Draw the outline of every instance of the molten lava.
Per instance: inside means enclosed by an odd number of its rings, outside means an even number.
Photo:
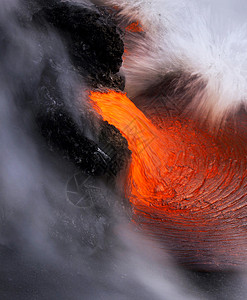
[[[143,30],[141,23],[139,21],[135,21],[137,22],[134,22],[130,24],[126,27],[126,31],[135,32],[133,33],[140,32],[144,32],[144,28]]]
[[[226,135],[222,134],[219,138],[200,128],[195,121],[179,118],[166,118],[158,126],[154,126],[155,115],[151,121],[129,100],[125,94],[109,90],[107,93],[91,92],[90,97],[96,110],[104,119],[119,129],[128,142],[129,148],[132,152],[132,159],[128,177],[131,189],[129,198],[134,210],[133,221],[141,225],[145,231],[165,242],[173,251],[177,251],[179,257],[183,257],[183,262],[193,265],[195,258],[200,257],[200,264],[221,264],[225,265],[239,263],[243,257],[236,257],[235,251],[226,254],[224,248],[231,249],[235,248],[240,251],[246,248],[246,239],[245,235],[247,182],[246,160],[247,146],[246,140],[229,129]],[[223,242],[225,247],[219,246]],[[241,240],[237,237],[241,236]]]

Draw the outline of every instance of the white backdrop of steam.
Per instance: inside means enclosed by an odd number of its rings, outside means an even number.
[[[121,1],[111,0],[105,0],[106,4],[121,7],[120,17],[124,20],[134,21],[139,20],[146,34],[136,40],[136,34],[128,34],[128,43],[136,45],[132,48],[131,55],[127,56],[123,67],[126,77],[126,90],[131,98],[161,78],[172,72],[183,72],[191,76],[198,76],[198,80],[193,82],[193,87],[188,86],[188,90],[198,88],[198,92],[194,96],[191,107],[193,111],[207,119],[213,125],[219,125],[229,114],[234,115],[242,104],[245,106],[247,102],[247,41],[246,2],[242,0],[235,1],[231,0],[224,1],[218,0],[158,0],[150,1],[140,0],[136,1],[126,0]],[[205,87],[201,91],[202,81]]]
[[[76,171],[73,165],[65,162],[57,155],[48,151],[36,127],[31,108],[39,106],[36,94],[47,56],[58,73],[57,81],[68,109],[77,121],[90,107],[86,101],[81,99],[81,91],[84,81],[72,69],[64,46],[58,34],[51,29],[45,33],[33,28],[21,27],[16,20],[16,13],[28,19],[29,14],[22,2],[15,0],[2,0],[0,14],[1,41],[0,78],[0,117],[1,121],[0,132],[0,176],[1,180],[0,207],[1,216],[0,225],[0,299],[158,299],[194,299],[191,295],[187,297],[189,286],[186,281],[164,255],[152,250],[153,246],[145,242],[127,225],[121,210],[116,204],[119,197],[101,182],[96,183],[107,200],[103,203],[98,201],[97,194],[92,200],[94,205],[87,209],[80,209],[70,204],[66,199],[66,182]],[[85,114],[84,121],[80,123],[82,130],[91,126]]]

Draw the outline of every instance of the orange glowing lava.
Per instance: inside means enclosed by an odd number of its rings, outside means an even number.
[[[135,32],[133,33],[140,32],[144,32],[144,31],[140,22],[139,21],[135,21],[137,22],[134,22],[130,24],[126,27],[126,31]]]
[[[172,119],[166,118],[159,127],[155,126],[128,98],[125,94],[113,91],[107,93],[91,92],[90,97],[96,110],[103,118],[120,130],[123,135],[127,140],[132,154],[132,159],[128,177],[131,189],[129,198],[134,210],[133,221],[141,224],[152,235],[154,234],[167,243],[168,238],[172,241],[170,245],[171,249],[177,248],[180,254],[188,248],[192,256],[197,256],[200,249],[214,252],[212,257],[207,255],[203,263],[207,264],[216,263],[225,263],[226,259],[221,246],[216,243],[224,241],[224,247],[235,247],[239,251],[246,246],[246,238],[242,238],[238,243],[238,235],[245,236],[247,182],[246,141],[243,137],[237,136],[232,131],[228,131],[226,136],[222,135],[221,138],[216,138],[206,130],[200,129],[194,121],[186,119]],[[177,241],[181,244],[178,248]],[[226,258],[229,259],[229,252]]]

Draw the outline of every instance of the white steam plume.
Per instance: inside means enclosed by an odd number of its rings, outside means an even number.
[[[123,69],[126,75],[126,90],[131,98],[171,72],[182,72],[191,77],[195,76],[199,79],[193,83],[195,89],[203,83],[204,89],[198,88],[198,92],[191,98],[191,108],[213,124],[219,125],[229,115],[234,115],[242,104],[247,105],[247,26],[244,1],[197,1],[171,0],[137,1],[125,0],[121,1],[107,0],[103,3],[120,7],[119,16],[124,23],[140,20],[145,33],[141,37],[129,32],[126,37],[126,43],[131,49],[130,55],[126,58]]]

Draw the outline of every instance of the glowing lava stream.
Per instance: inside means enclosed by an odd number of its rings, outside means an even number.
[[[192,257],[197,257],[201,264],[229,265],[243,263],[243,254],[237,256],[235,251],[244,251],[246,244],[246,203],[247,197],[246,164],[247,142],[230,130],[220,138],[216,138],[205,130],[199,129],[192,120],[164,120],[161,127],[156,127],[128,98],[125,94],[109,90],[107,93],[91,92],[90,97],[96,110],[103,118],[120,130],[123,135],[127,140],[132,154],[132,160],[129,173],[129,181],[131,190],[129,198],[132,204],[134,212],[133,221],[142,225],[146,231],[162,240],[172,249],[178,252],[179,259],[188,264],[193,264]],[[223,241],[225,246],[220,245]]]

